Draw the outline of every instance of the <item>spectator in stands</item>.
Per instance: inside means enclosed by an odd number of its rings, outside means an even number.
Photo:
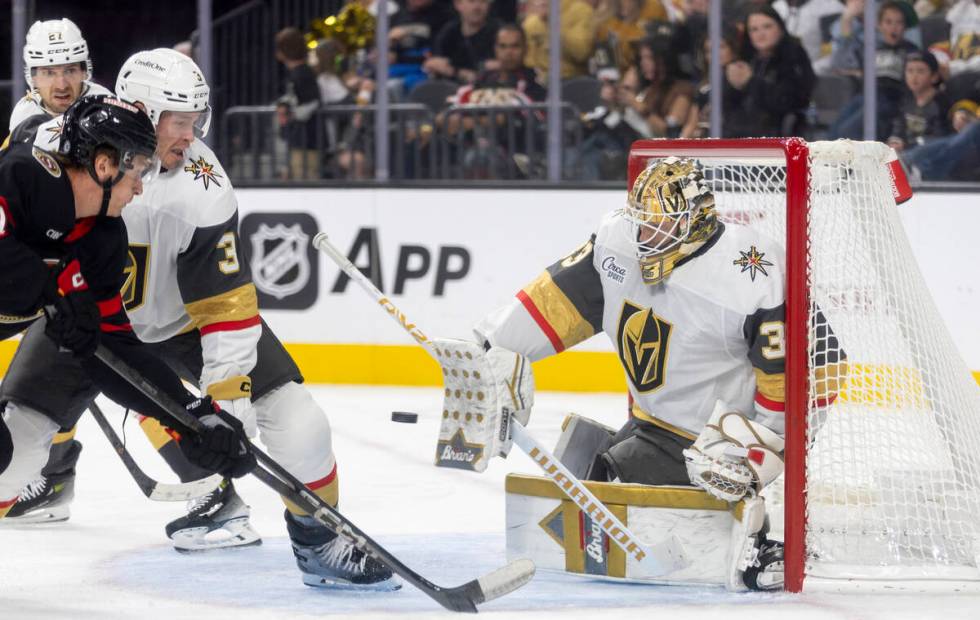
[[[831,24],[841,17],[844,7],[840,0],[776,0],[771,4],[784,20],[789,34],[797,38],[808,54],[815,73],[821,75],[828,73],[830,69],[831,45]]]
[[[454,5],[459,17],[445,25],[436,36],[432,56],[423,63],[423,69],[431,76],[451,79],[463,83],[473,83],[482,67],[484,62],[493,58],[495,37],[499,22],[495,19],[488,19],[491,0],[454,0]]]
[[[897,151],[922,145],[933,139],[947,135],[949,131],[947,116],[949,105],[939,88],[940,84],[939,68],[937,59],[930,52],[913,52],[906,56],[905,75],[906,93],[894,122],[888,144]]]
[[[579,149],[566,151],[570,156],[569,165],[574,172],[575,178],[585,181],[625,179],[627,156],[632,142],[639,139],[653,137],[643,112],[643,105],[636,99],[639,88],[639,76],[636,67],[629,67],[620,80],[604,80],[600,93],[601,106],[583,115],[583,121],[585,137]]]
[[[652,135],[656,137],[679,137],[682,126],[687,120],[694,101],[695,93],[694,84],[679,76],[672,57],[659,50],[655,42],[650,39],[644,39],[637,45],[638,69],[640,88],[637,98],[646,119]]]
[[[278,102],[280,124],[288,149],[288,178],[306,180],[319,178],[320,174],[320,163],[315,115],[320,103],[316,74],[307,62],[307,48],[303,34],[296,28],[289,27],[281,30],[275,36],[275,58],[287,68],[287,80],[284,93]]]
[[[698,75],[703,76],[698,86],[694,104],[685,123],[681,133],[681,138],[705,138],[709,136],[710,122],[710,82],[709,69],[711,54],[711,41],[706,37],[702,42],[702,53],[698,55],[696,63]],[[733,28],[724,29],[719,44],[719,60],[722,67],[723,76],[726,67],[737,59],[735,51],[738,47],[739,41],[738,31]]]
[[[800,135],[805,127],[805,115],[816,81],[808,56],[798,41],[787,33],[781,17],[770,6],[757,6],[749,11],[742,25],[746,34],[739,60],[729,63],[725,68],[725,81],[723,118],[724,136],[729,137],[776,136]]]
[[[881,4],[878,14],[876,63],[875,70],[877,89],[877,139],[884,140],[888,135],[904,94],[904,63],[906,55],[919,49],[905,38],[906,27],[917,22],[917,16],[911,6],[906,2],[898,0],[887,0]],[[839,36],[835,37],[831,68],[837,73],[861,78],[863,71],[863,31],[858,27],[864,8],[864,0],[848,0],[839,23]],[[845,106],[831,130],[831,137],[859,139],[863,137],[863,95],[858,95]]]
[[[563,79],[588,74],[588,61],[591,57],[595,46],[595,28],[593,8],[583,0],[560,0],[561,62],[560,74]],[[527,43],[526,61],[528,66],[534,69],[542,83],[546,83],[547,78],[549,54],[548,0],[528,0],[523,27]]]
[[[402,80],[405,92],[409,92],[419,82],[427,78],[422,69],[423,62],[431,53],[435,37],[454,17],[452,8],[448,3],[441,0],[405,0],[404,6],[391,18],[391,28],[389,32],[389,42],[394,55],[394,61],[390,68],[389,77]]]
[[[980,107],[974,100],[961,100],[954,104],[950,113],[952,125],[955,133],[907,150],[899,155],[911,172],[910,178],[914,181],[919,180],[938,181],[951,179],[960,180],[980,181]]]
[[[609,6],[611,11],[610,17],[599,23],[596,36],[598,42],[606,43],[613,51],[616,66],[623,72],[635,63],[635,50],[637,42],[646,36],[648,23],[665,19],[666,14],[659,0],[610,0]],[[659,7],[659,12],[653,11],[654,17],[648,17],[650,6]]]
[[[976,73],[980,78],[980,0],[960,0],[947,11],[947,21],[951,24],[950,39],[950,56],[949,69],[951,77],[968,72]]]
[[[446,123],[446,132],[451,135],[464,131],[464,150],[461,156],[464,166],[464,175],[468,178],[503,178],[511,156],[521,154],[520,161],[528,168],[530,160],[526,154],[536,145],[537,135],[532,134],[532,143],[526,141],[525,123],[530,121],[527,112],[505,114],[464,114],[450,115]],[[498,29],[495,44],[495,69],[483,70],[472,85],[462,87],[456,96],[458,105],[482,105],[516,107],[546,100],[546,89],[540,84],[534,69],[525,65],[524,60],[527,46],[523,30],[515,24],[505,24]],[[506,131],[509,123],[515,131]]]

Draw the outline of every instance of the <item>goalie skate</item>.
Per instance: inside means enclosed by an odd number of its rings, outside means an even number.
[[[391,591],[399,589],[401,585],[388,567],[358,549],[351,543],[308,516],[295,516],[287,511],[286,519],[293,550],[304,584],[314,587],[345,589]]]
[[[188,503],[188,514],[169,523],[166,527],[166,532],[173,542],[174,548],[181,553],[248,546],[261,544],[261,538],[249,523],[250,509],[237,494],[231,481],[225,480],[212,492]]]

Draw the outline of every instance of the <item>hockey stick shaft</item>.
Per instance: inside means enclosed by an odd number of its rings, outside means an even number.
[[[513,440],[544,472],[586,514],[629,556],[642,563],[651,576],[665,575],[687,564],[682,548],[674,536],[656,545],[648,545],[642,541],[624,524],[579,480],[566,468],[516,420],[511,418]],[[432,342],[417,325],[413,323],[343,254],[331,243],[326,233],[318,233],[313,240],[314,247],[328,255],[351,279],[355,281],[404,329],[438,362],[439,358]]]
[[[203,496],[215,489],[220,483],[222,479],[220,475],[214,474],[205,478],[191,482],[176,484],[158,482],[147,475],[138,465],[101,410],[96,403],[92,402],[89,406],[89,411],[130,474],[140,489],[147,498],[156,501],[186,501]]]
[[[279,494],[301,507],[321,523],[349,541],[359,550],[383,563],[403,579],[449,610],[467,612],[477,612],[476,605],[504,595],[526,584],[534,574],[534,564],[526,560],[515,561],[487,575],[453,588],[444,588],[429,581],[410,568],[362,531],[335,508],[309,490],[306,486],[253,444],[251,448],[258,463],[252,474]],[[169,395],[153,385],[103,345],[99,345],[95,356],[179,422],[197,433],[204,429],[202,423]]]

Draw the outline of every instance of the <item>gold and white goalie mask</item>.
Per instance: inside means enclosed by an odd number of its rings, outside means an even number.
[[[701,247],[718,228],[714,204],[714,197],[704,179],[700,166],[694,160],[669,157],[653,161],[638,175],[630,189],[627,204],[621,211],[623,218],[631,224],[627,229],[630,243],[635,247],[645,284],[656,284],[668,276],[678,261]]]

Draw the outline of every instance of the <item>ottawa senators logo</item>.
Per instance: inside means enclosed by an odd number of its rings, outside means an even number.
[[[626,372],[637,391],[643,393],[658,389],[664,384],[669,340],[673,328],[670,323],[653,313],[652,309],[640,307],[624,300],[617,330],[617,346],[620,359]]]

